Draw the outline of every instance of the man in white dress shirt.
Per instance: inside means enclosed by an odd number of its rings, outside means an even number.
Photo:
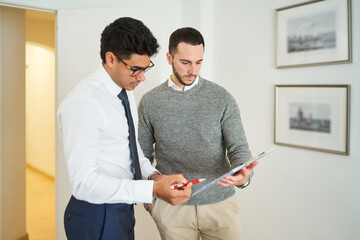
[[[67,238],[77,240],[119,239],[123,240],[134,239],[134,228],[135,222],[133,210],[133,203],[151,203],[156,196],[174,205],[180,205],[187,201],[191,194],[191,184],[179,190],[170,190],[170,185],[187,181],[182,175],[160,175],[144,155],[137,141],[130,141],[131,136],[129,119],[124,100],[120,100],[120,92],[128,96],[133,124],[136,137],[138,120],[134,97],[132,92],[145,78],[144,73],[154,65],[149,58],[158,52],[159,45],[150,30],[140,21],[127,17],[117,19],[105,28],[101,36],[101,55],[102,63],[95,72],[79,83],[69,93],[59,106],[58,113],[58,120],[72,191],[72,195],[64,214],[64,222]],[[133,152],[130,148],[131,143],[135,144],[143,180],[134,180],[133,159]]]

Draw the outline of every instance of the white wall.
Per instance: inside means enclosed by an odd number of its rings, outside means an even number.
[[[55,131],[56,127],[55,114],[55,14],[49,13],[44,13],[33,11],[27,11],[26,14],[26,164],[44,173],[53,178],[55,177]]]
[[[360,193],[358,184],[360,180],[360,152],[359,148],[360,138],[360,110],[357,105],[360,101],[360,64],[359,59],[360,53],[359,44],[360,1],[353,0],[353,39],[353,63],[347,64],[281,69],[275,69],[274,32],[274,9],[295,4],[303,1],[283,0],[250,1],[242,0],[230,0],[226,1],[214,1],[214,55],[215,79],[233,94],[240,106],[242,118],[252,152],[256,154],[272,147],[277,149],[273,154],[261,161],[255,173],[254,179],[250,187],[239,193],[242,209],[244,239],[259,240],[267,239],[278,240],[293,240],[344,239],[351,240],[360,239],[360,231],[358,227],[360,220]],[[274,127],[274,84],[351,84],[350,156],[345,156],[273,145]]]
[[[26,44],[26,84],[27,82],[26,91],[26,147],[26,164],[40,171],[53,178],[55,177],[55,49],[42,46],[36,43],[28,42]]]

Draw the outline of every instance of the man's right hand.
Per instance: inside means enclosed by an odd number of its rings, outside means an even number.
[[[154,184],[154,196],[160,198],[165,201],[173,205],[180,205],[188,201],[191,196],[191,189],[192,183],[190,183],[186,186],[175,190],[170,189],[170,186],[174,184],[181,183],[186,183],[187,181],[182,174],[178,174],[176,175],[160,175],[156,176]]]

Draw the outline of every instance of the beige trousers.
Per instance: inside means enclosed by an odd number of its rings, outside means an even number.
[[[160,199],[157,199],[153,208],[151,214],[159,230],[162,240],[198,240],[199,233],[202,240],[241,240],[241,226],[239,208],[239,202],[235,193],[235,195],[219,203],[195,206],[189,205],[173,206]]]

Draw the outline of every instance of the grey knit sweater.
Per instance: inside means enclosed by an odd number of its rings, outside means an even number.
[[[231,169],[231,168],[247,161],[251,156],[241,121],[239,109],[234,98],[223,88],[207,80],[200,78],[197,85],[186,91],[177,91],[169,87],[166,81],[143,96],[139,105],[139,132],[138,140],[146,157],[153,161],[155,155],[157,169],[163,174],[177,174],[181,173],[189,180],[200,178],[207,178],[206,182],[197,184],[192,187],[193,192]],[[191,198],[186,204],[193,205],[209,204],[223,201],[235,193],[234,187],[223,187],[215,183],[213,186]]]

